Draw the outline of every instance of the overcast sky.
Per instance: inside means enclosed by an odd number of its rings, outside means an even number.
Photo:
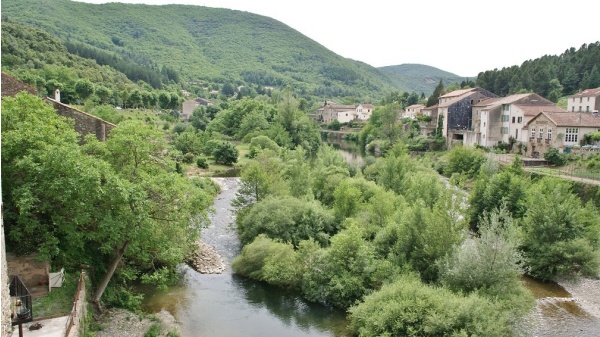
[[[120,2],[158,5],[175,3],[240,10],[271,17],[295,29],[341,56],[361,61],[377,67],[410,63],[426,64],[462,76],[475,76],[482,71],[511,66],[546,55],[557,55],[572,47],[578,49],[582,44],[600,41],[600,0],[550,1],[518,0],[477,1],[473,0],[415,0],[411,1],[383,0],[354,1],[350,0],[176,0],[76,0],[92,3]]]

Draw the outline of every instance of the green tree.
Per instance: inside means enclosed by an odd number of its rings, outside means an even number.
[[[425,285],[415,277],[409,276],[403,276],[392,283],[384,285],[381,289],[366,296],[363,302],[357,304],[349,309],[351,331],[358,336],[499,336],[513,336],[511,320],[506,310],[493,301],[474,294],[467,296],[456,294],[445,288]]]
[[[520,242],[520,235],[517,227],[506,208],[502,207],[494,210],[490,213],[484,212],[481,218],[479,228],[479,236],[467,239],[443,264],[440,269],[440,282],[456,292],[471,292],[478,291],[491,297],[503,297],[514,294],[516,290],[521,290],[520,277],[523,273],[522,262],[522,257],[519,250]]]
[[[440,81],[434,90],[432,94],[428,99],[426,105],[428,107],[438,104],[439,98],[444,92],[444,87],[443,82],[440,78]]]
[[[75,84],[75,91],[79,97],[83,100],[85,100],[89,97],[94,93],[94,85],[90,80],[86,79],[79,79]]]
[[[229,142],[225,141],[218,141],[215,145],[212,150],[212,154],[217,164],[221,164],[229,166],[237,162],[239,156],[239,152],[234,145]]]
[[[251,208],[237,223],[237,229],[241,241],[246,244],[250,243],[260,234],[265,234],[267,237],[289,243],[297,247],[301,241],[311,238],[323,245],[327,245],[329,237],[334,231],[334,219],[331,213],[327,210],[317,201],[306,201],[287,196],[285,197],[268,197],[254,204]]]
[[[529,274],[537,278],[548,280],[563,276],[588,275],[597,275],[599,267],[596,248],[589,239],[591,227],[596,225],[585,221],[581,221],[584,217],[583,209],[580,201],[571,191],[571,187],[568,182],[552,178],[543,178],[532,187],[531,193],[528,199],[527,208],[523,221],[524,236],[522,249],[526,267]]]

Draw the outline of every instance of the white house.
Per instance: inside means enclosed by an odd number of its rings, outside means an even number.
[[[600,88],[593,89],[587,89],[580,92],[574,95],[569,96],[567,101],[568,111],[571,112],[582,112],[597,113],[600,109]]]

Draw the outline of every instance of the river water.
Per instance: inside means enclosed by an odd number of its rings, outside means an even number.
[[[284,336],[347,336],[345,312],[305,301],[296,293],[285,291],[269,285],[238,276],[232,273],[230,261],[239,253],[240,245],[233,228],[234,218],[230,204],[238,187],[238,178],[213,178],[222,186],[222,191],[217,197],[214,204],[215,213],[211,215],[211,225],[202,231],[202,240],[215,248],[226,262],[227,268],[222,274],[211,275],[201,274],[186,266],[182,266],[183,277],[181,284],[170,288],[167,292],[143,287],[145,295],[143,309],[150,312],[157,312],[165,307],[181,324],[182,337],[195,337]]]
[[[186,266],[181,266],[183,275],[181,284],[164,291],[147,288],[139,288],[146,294],[143,306],[146,311],[157,312],[164,308],[173,314],[181,326],[182,337],[291,336],[348,336],[347,323],[344,312],[305,301],[297,293],[289,292],[233,274],[230,267],[232,259],[239,253],[240,245],[233,228],[234,218],[230,204],[238,187],[238,178],[214,178],[222,187],[222,191],[217,197],[214,204],[215,213],[211,215],[211,225],[202,231],[202,240],[214,247],[225,260],[227,267],[223,274],[213,275],[201,274]],[[522,335],[540,337],[593,337],[600,336],[600,320],[581,309],[568,292],[555,283],[544,283],[524,276],[522,281],[537,299],[536,308],[531,314]],[[360,164],[364,155],[351,146],[339,144],[335,146],[350,163]]]

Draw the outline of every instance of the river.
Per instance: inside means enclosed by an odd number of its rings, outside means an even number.
[[[230,261],[239,253],[240,245],[233,228],[234,218],[230,204],[238,187],[238,178],[213,178],[222,186],[222,191],[215,200],[214,205],[215,213],[211,215],[211,225],[202,231],[202,240],[215,248],[226,262],[227,268],[222,274],[211,275],[201,274],[186,266],[182,266],[183,277],[181,284],[162,291],[149,288],[141,288],[145,294],[143,309],[150,312],[157,312],[165,307],[181,324],[182,337],[192,337],[287,336],[347,336],[345,312],[305,301],[296,293],[282,290],[264,283],[238,276],[232,273]]]
[[[296,293],[286,291],[233,274],[229,263],[238,253],[241,247],[232,227],[235,215],[231,212],[230,202],[234,199],[238,184],[238,178],[214,178],[223,188],[214,203],[215,213],[211,215],[211,225],[202,231],[202,240],[214,247],[225,260],[227,267],[223,274],[213,275],[201,274],[186,266],[181,266],[183,275],[181,284],[166,291],[144,288],[145,296],[143,307],[146,311],[157,312],[165,307],[181,324],[182,337],[292,336],[347,336],[347,322],[344,312],[305,301]],[[568,292],[555,283],[544,283],[524,276],[522,281],[537,299],[537,306],[530,316],[523,336],[548,337],[576,336],[581,337],[600,336],[600,320],[581,309]],[[336,146],[347,161],[360,165],[364,156],[356,147],[342,143]]]

